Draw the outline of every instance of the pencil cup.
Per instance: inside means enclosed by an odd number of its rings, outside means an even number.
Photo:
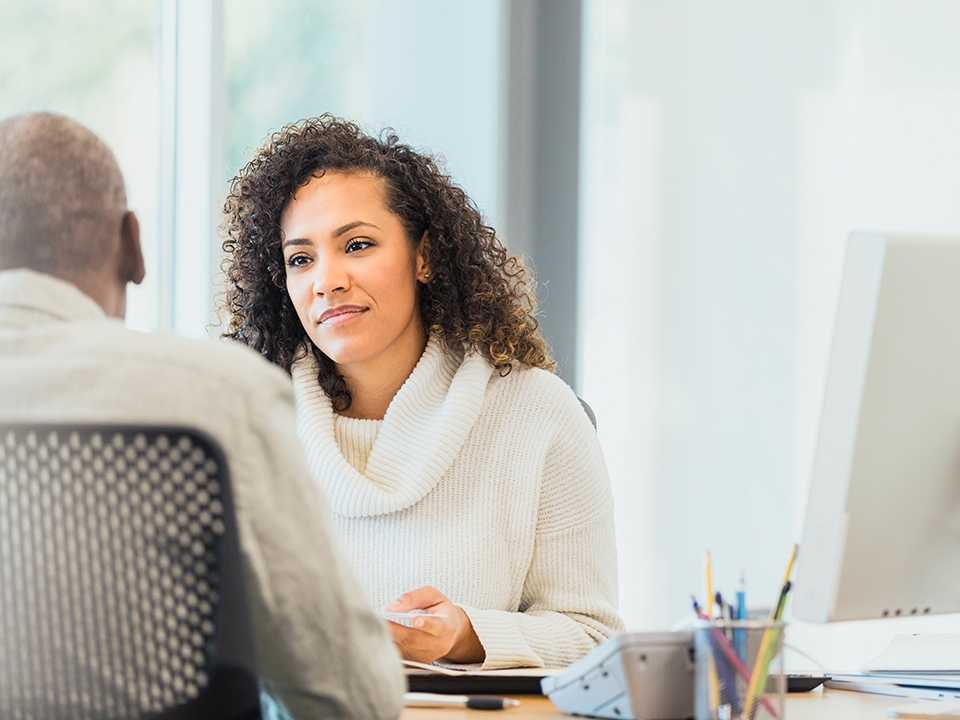
[[[786,680],[783,671],[783,646],[784,624],[780,622],[752,621],[717,621],[701,623],[695,631],[695,720],[782,720],[784,716],[784,703]]]

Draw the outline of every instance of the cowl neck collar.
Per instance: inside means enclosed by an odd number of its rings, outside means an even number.
[[[296,361],[291,369],[297,402],[298,430],[305,448],[308,464],[314,478],[323,484],[334,512],[345,517],[375,516],[399,511],[414,505],[434,488],[454,461],[479,415],[493,367],[477,353],[464,354],[445,350],[437,338],[431,337],[418,363],[389,405],[363,474],[350,465],[335,442],[333,405],[319,385],[316,359],[310,352]]]

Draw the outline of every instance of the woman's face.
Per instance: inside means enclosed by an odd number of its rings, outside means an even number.
[[[360,363],[377,358],[413,334],[424,335],[417,300],[417,281],[425,279],[426,264],[421,254],[408,237],[401,221],[386,205],[386,181],[371,174],[331,172],[312,179],[295,193],[281,215],[282,248],[286,271],[286,289],[303,326],[313,343],[339,366]]]

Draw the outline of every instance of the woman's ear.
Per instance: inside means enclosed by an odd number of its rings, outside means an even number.
[[[429,249],[429,240],[427,232],[425,230],[418,243],[416,257],[416,277],[419,283],[428,284],[432,276],[431,269],[427,258]]]

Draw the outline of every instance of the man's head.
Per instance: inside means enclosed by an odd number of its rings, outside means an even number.
[[[127,209],[123,178],[112,152],[94,133],[67,117],[46,113],[19,115],[0,122],[0,270],[25,268],[55,276],[72,283],[99,303],[108,315],[122,317],[125,310],[126,284],[141,282],[145,273],[136,216]]]

